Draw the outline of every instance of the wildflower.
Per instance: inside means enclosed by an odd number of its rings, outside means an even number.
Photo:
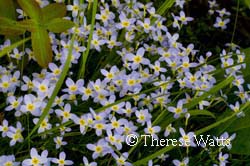
[[[78,94],[79,92],[80,86],[81,88],[84,84],[84,80],[80,79],[79,81],[78,79],[76,83],[74,83],[74,82],[71,78],[67,78],[66,83],[66,84],[68,88],[62,90],[65,92],[68,92],[70,94]]]
[[[68,11],[72,11],[72,15],[73,17],[77,17],[78,14],[81,8],[80,7],[79,0],[74,0],[73,3],[73,5],[67,5],[67,9]]]
[[[98,136],[99,136],[103,133],[101,132],[107,128],[105,127],[107,127],[105,123],[101,121],[95,121],[94,125],[93,126],[94,130],[95,129],[97,137]]]
[[[151,115],[148,111],[147,109],[143,109],[145,110],[136,111],[135,114],[137,118],[137,122],[142,124],[142,125],[146,124],[144,123],[150,120],[152,116]]]
[[[48,5],[49,3],[49,1],[47,0],[35,0],[39,5],[41,8],[42,8]]]
[[[115,26],[119,29],[125,28],[126,30],[130,30],[132,29],[134,25],[133,25],[136,20],[137,19],[133,18],[128,19],[124,13],[122,12],[119,17],[120,21],[120,23],[119,23]]]
[[[17,110],[20,108],[21,103],[23,99],[23,97],[22,96],[18,98],[15,97],[15,96],[11,96],[7,98],[7,101],[10,105],[5,108],[6,111],[10,111],[14,109]]]
[[[67,142],[65,141],[63,141],[63,137],[57,137],[59,136],[56,137],[53,139],[56,144],[56,149],[58,149],[62,146],[67,145]]]
[[[0,125],[0,132],[2,132],[2,137],[6,137],[9,130],[8,121],[4,119],[2,122],[2,125]]]
[[[148,120],[147,124],[147,128],[144,129],[144,132],[148,134],[149,134],[156,139],[159,137],[155,134],[159,132],[160,132],[161,128],[159,126],[155,126],[153,127],[150,120],[149,122]]]
[[[10,76],[6,75],[4,75],[1,77],[0,84],[0,90],[5,93],[10,90],[13,86],[10,79]]]
[[[107,137],[104,139],[106,140],[112,145],[113,145],[118,149],[116,150],[121,150],[122,148],[122,142],[124,142],[124,135],[120,135],[120,133],[118,133],[114,132],[114,134],[110,131],[112,130],[107,129]]]
[[[109,147],[107,143],[104,139],[100,139],[96,144],[87,144],[87,148],[95,153],[92,154],[92,158],[95,159],[100,156],[103,156],[110,152],[110,151]]]
[[[182,10],[180,13],[180,16],[177,16],[177,19],[180,21],[182,21],[180,22],[185,25],[189,22],[187,21],[191,21],[194,19],[191,17],[186,17],[184,12]]]
[[[221,28],[223,30],[227,28],[226,24],[230,22],[230,19],[227,19],[223,20],[222,18],[218,17],[216,19],[216,24],[215,22],[214,27],[219,28]]]
[[[13,54],[10,54],[10,57],[14,58],[18,60],[22,60],[21,59],[24,54],[23,52],[19,52],[17,48],[16,47],[13,51]]]
[[[225,132],[218,138],[220,139],[216,138],[219,140],[220,145],[225,146],[226,146],[229,151],[232,147],[232,140],[234,140],[236,136],[236,134],[235,133],[230,136],[229,135],[227,132]]]
[[[42,156],[38,154],[37,150],[34,148],[33,147],[30,151],[30,153],[31,159],[26,159],[22,162],[22,166],[26,166],[37,165],[37,166],[43,164],[45,164],[46,163],[48,159],[47,158]]]
[[[101,51],[101,47],[99,47],[103,45],[107,42],[105,40],[101,39],[99,39],[98,35],[94,34],[93,33],[93,37],[91,42],[91,46],[95,48],[96,50],[100,52]]]
[[[229,155],[228,154],[224,154],[223,156],[222,152],[220,152],[218,157],[220,164],[220,166],[226,166],[226,163],[228,163],[227,158],[228,160]]]
[[[243,111],[240,111],[240,105],[238,101],[235,103],[235,105],[230,104],[229,106],[236,114],[237,112],[237,117],[241,117],[245,116],[245,115]]]
[[[184,128],[180,128],[179,130],[182,136],[179,140],[182,144],[182,146],[187,147],[191,146],[194,147],[197,145],[194,143],[194,132],[190,132],[186,134],[184,130],[182,129]]]
[[[45,118],[41,123],[38,129],[38,133],[45,132],[43,131],[51,129],[52,125],[49,123],[48,122],[48,118]],[[33,121],[34,124],[37,124],[39,120],[38,118],[34,118]]]
[[[64,107],[64,109],[62,110],[59,109],[55,110],[55,114],[56,112],[57,116],[61,116],[63,119],[62,118],[62,123],[64,123],[71,119],[72,119],[73,115],[74,116],[71,112],[70,114],[71,109],[71,105],[70,104],[66,104]]]
[[[112,154],[114,158],[115,159],[118,166],[132,166],[132,164],[126,161],[128,158],[128,153],[126,152],[124,153],[122,153],[121,156],[118,156],[118,155],[114,153],[115,154]]]
[[[158,156],[158,160],[159,159],[162,161],[166,161],[166,159],[170,156],[167,154],[163,154],[165,153],[161,154],[162,155]]]
[[[18,12],[18,17],[16,18],[21,19],[22,19],[28,16],[27,15],[22,9],[16,9],[17,14]]]
[[[40,83],[36,80],[34,80],[34,83],[33,81],[35,88],[35,89],[38,95],[41,96],[48,96],[49,90],[49,84],[50,84],[49,80],[45,79]]]
[[[21,86],[21,89],[22,91],[33,90],[35,86],[34,87],[34,83],[30,80],[30,78],[26,76],[23,76],[23,82],[24,80],[25,84]]]
[[[209,8],[214,8],[218,6],[218,5],[216,1],[217,0],[210,0],[212,1],[208,1],[209,5]]]
[[[66,159],[66,155],[65,152],[60,152],[58,160],[57,158],[53,158],[52,161],[54,163],[59,165],[57,166],[71,165],[75,164],[74,163],[73,161],[69,160],[64,160]]]
[[[145,18],[144,21],[145,22],[139,21],[138,20],[138,24],[142,27],[144,28],[144,32],[147,33],[149,33],[150,30],[152,30],[152,26],[150,24],[150,19],[149,18]]]
[[[224,8],[220,10],[216,10],[216,12],[218,12],[220,17],[223,17],[225,15],[230,16],[231,15],[230,12],[226,11],[226,9]]]
[[[148,65],[146,64],[150,64],[150,61],[147,59],[143,57],[145,52],[145,49],[142,47],[138,49],[136,55],[130,53],[126,55],[126,56],[129,61],[133,61],[132,62],[131,66],[133,70],[138,68],[141,64]]]
[[[98,163],[94,162],[89,163],[88,159],[84,156],[83,157],[83,164],[86,166],[97,166],[97,164]]]
[[[185,0],[176,0],[175,2],[175,6],[179,6],[182,10],[185,3]]]
[[[170,124],[165,128],[164,135],[166,137],[168,137],[169,134],[173,132],[176,132],[176,129],[172,127],[172,124]]]
[[[183,101],[181,100],[179,100],[177,104],[177,107],[171,107],[173,106],[168,107],[168,109],[169,111],[174,113],[174,118],[179,118],[181,114],[187,112],[187,109],[183,108]]]
[[[210,102],[202,100],[202,101],[199,102],[199,109],[202,110],[204,109],[204,106],[209,106],[210,104]]]
[[[182,161],[176,160],[177,159],[173,160],[173,164],[176,166],[188,166],[189,160],[188,156],[187,158],[186,156]]]
[[[22,126],[20,122],[17,122],[17,126],[16,128],[12,126],[9,127],[9,132],[8,130],[7,135],[10,139],[11,137],[10,146],[14,146],[16,143],[17,142],[23,142],[24,139],[21,133],[24,129],[23,130]]]
[[[126,102],[125,104],[125,108],[123,108],[120,110],[118,110],[118,113],[123,113],[127,116],[130,117],[132,113],[134,113],[136,109],[136,107],[133,107],[133,109],[130,102]]]
[[[136,132],[134,131],[136,131],[138,127],[134,125],[135,124],[131,121],[127,121],[129,120],[124,119],[122,123],[123,123],[124,127],[123,128],[124,131],[122,132],[126,135],[132,134],[136,134]]]
[[[20,162],[15,162],[15,156],[13,155],[2,155],[4,156],[0,156],[0,165],[3,166],[19,166],[20,164]]]
[[[88,125],[87,116],[86,115],[82,115],[80,118],[77,116],[73,116],[72,119],[74,122],[74,123],[79,125],[80,127],[80,132],[83,134],[85,134],[86,130],[86,128]]]
[[[55,77],[61,76],[60,75],[62,70],[62,66],[59,67],[55,64],[54,63],[50,63],[49,66],[49,68],[52,72],[52,76]]]
[[[41,112],[40,108],[41,104],[41,102],[37,101],[36,97],[34,95],[30,94],[26,95],[24,97],[24,105],[21,105],[21,109],[20,109],[23,113],[27,113],[28,112],[32,114],[34,116],[40,116]]]
[[[107,70],[103,69],[101,69],[101,73],[105,76],[105,80],[109,81],[115,78],[115,77],[119,71],[119,70],[116,66],[112,66],[109,72]]]

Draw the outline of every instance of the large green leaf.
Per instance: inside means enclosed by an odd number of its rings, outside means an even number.
[[[31,18],[36,20],[37,21],[41,21],[42,19],[42,11],[38,3],[34,0],[17,0],[19,4],[26,14]]]
[[[52,32],[57,33],[65,32],[67,29],[71,28],[75,25],[72,21],[60,18],[56,18],[50,21],[45,25],[47,27],[45,28]]]
[[[45,23],[48,21],[52,20],[52,19],[64,17],[66,14],[66,6],[63,4],[55,3],[51,3],[53,4],[50,4],[46,6],[43,8],[42,9],[43,19]]]
[[[16,15],[14,14],[16,14],[15,7],[13,1],[14,0],[0,0],[0,17],[4,17],[9,18],[14,20],[16,19]]]
[[[35,20],[31,19],[29,19],[20,21],[17,22],[18,26],[19,26],[27,30],[28,31],[32,32],[36,31],[36,30],[38,27],[39,26],[43,27],[41,26],[43,25],[39,25]]]
[[[250,0],[244,0],[245,5],[250,9]]]
[[[5,17],[0,17],[0,33],[1,35],[5,35],[14,36],[22,34],[27,30],[19,24],[18,23],[18,22]]]
[[[47,31],[43,29],[38,27],[38,29],[34,32],[31,33],[32,44],[33,52],[34,50],[34,55],[36,59],[38,64],[42,67],[47,67],[48,65],[52,60],[52,52],[49,35]]]

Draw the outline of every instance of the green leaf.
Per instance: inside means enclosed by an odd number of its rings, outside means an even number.
[[[245,5],[250,9],[250,0],[244,0]]]
[[[198,115],[207,116],[211,116],[212,118],[216,118],[214,114],[211,112],[207,110],[191,110],[187,112],[190,113],[191,116],[200,116]]]
[[[87,45],[87,49],[86,50],[82,56],[80,68],[78,75],[78,78],[84,78],[85,71],[86,67],[86,64],[90,49],[91,45],[91,43],[93,35],[95,23],[95,19],[97,10],[98,2],[97,0],[94,0],[93,5],[92,15],[91,22],[91,27],[89,36]]]
[[[51,4],[50,4],[46,6],[43,8],[42,9],[43,19],[45,23],[48,21],[52,20],[52,19],[64,17],[66,14],[66,6],[63,4],[57,3],[53,3]]]
[[[3,35],[15,36],[18,35],[23,34],[26,30],[25,28],[18,24],[18,22],[10,19],[9,18],[1,17],[0,18],[0,34]]]
[[[33,52],[34,50],[34,55],[38,64],[42,67],[47,67],[48,65],[52,60],[52,52],[49,35],[47,31],[41,28],[37,28],[39,29],[31,33],[32,44]]]
[[[26,20],[19,21],[17,22],[18,26],[19,26],[26,29],[28,31],[33,32],[37,30],[38,28],[38,24],[35,20],[31,19],[28,19]]]
[[[170,9],[175,2],[175,0],[166,0],[157,11],[156,13],[160,15],[162,15],[169,9]]]
[[[16,48],[21,45],[30,40],[30,38],[26,38],[22,40],[10,45],[10,46],[3,48],[0,52],[0,58],[12,51],[15,47]]]
[[[4,17],[9,18],[15,20],[16,18],[16,12],[15,7],[13,1],[14,0],[0,0],[0,17]]]
[[[50,21],[45,25],[48,30],[55,33],[59,33],[64,32],[69,29],[73,27],[75,25],[72,21],[60,18],[56,18]]]
[[[38,3],[34,0],[17,0],[19,4],[25,13],[31,18],[37,21],[42,21],[42,11]]]
[[[200,103],[198,102],[200,102],[205,99],[209,97],[212,94],[216,93],[223,88],[228,85],[231,84],[234,79],[234,78],[235,77],[231,76],[229,77],[218,84],[214,86],[207,92],[206,92],[200,96],[191,100],[189,103],[185,104],[185,107],[189,109],[193,108],[194,107]]]

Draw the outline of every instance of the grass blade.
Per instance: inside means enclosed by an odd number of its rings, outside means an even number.
[[[86,63],[90,49],[92,39],[93,35],[94,27],[95,23],[95,19],[97,10],[98,1],[96,0],[94,0],[93,5],[92,16],[91,23],[91,27],[89,36],[88,40],[87,49],[84,53],[82,57],[81,65],[80,68],[78,76],[78,78],[84,78],[85,71],[86,65]]]
[[[195,106],[200,102],[208,97],[212,94],[216,93],[223,88],[229,84],[233,82],[232,81],[235,79],[233,78],[235,77],[231,76],[229,77],[223,81],[213,87],[207,92],[206,92],[202,95],[196,98],[192,99],[189,103],[185,104],[185,107],[189,109],[193,108]]]
[[[64,80],[70,67],[71,62],[71,58],[72,54],[74,41],[75,37],[75,33],[71,39],[71,41],[70,46],[68,54],[67,59],[62,70],[62,72],[58,81],[56,84],[55,88],[46,106],[43,111],[42,115],[40,117],[38,122],[29,134],[25,139],[26,142],[39,127],[42,122],[46,117],[47,116],[52,105],[54,101],[64,82]]]
[[[0,52],[0,58],[12,51],[15,47],[16,48],[21,45],[30,40],[32,38],[26,38],[13,44],[7,47],[3,48]]]

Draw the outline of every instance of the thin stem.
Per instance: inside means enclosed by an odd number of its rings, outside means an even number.
[[[235,36],[235,33],[237,25],[238,18],[239,8],[239,2],[241,1],[237,0],[237,8],[235,20],[233,32],[231,40],[231,44],[232,44]]]

